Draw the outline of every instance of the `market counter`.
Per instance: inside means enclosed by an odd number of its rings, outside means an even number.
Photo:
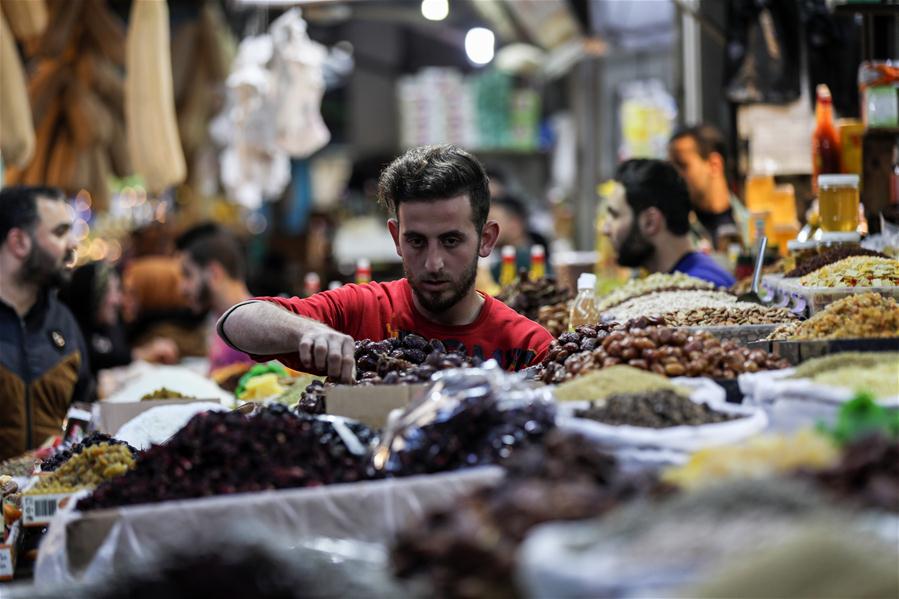
[[[240,530],[271,530],[273,535],[296,540],[313,537],[326,537],[382,543],[391,541],[399,530],[426,513],[449,505],[455,498],[479,486],[494,483],[502,477],[502,469],[498,467],[481,467],[456,472],[318,487],[229,495],[78,513],[71,506],[56,513],[39,553],[35,574],[36,583],[41,586],[76,581],[101,581],[127,563],[145,560],[161,551],[197,544],[208,533],[230,527]]]

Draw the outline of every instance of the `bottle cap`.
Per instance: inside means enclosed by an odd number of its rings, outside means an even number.
[[[818,176],[818,189],[832,187],[853,187],[857,188],[859,184],[859,175],[855,174],[823,174]]]
[[[530,249],[530,254],[532,258],[545,258],[545,249],[543,245],[533,245]]]
[[[596,283],[596,275],[592,273],[584,273],[579,276],[577,282],[577,287],[579,291],[583,289],[595,289]]]
[[[370,270],[371,266],[370,264],[370,260],[366,258],[358,258],[356,264],[356,268],[364,270]]]
[[[510,259],[510,258],[514,259],[517,253],[515,247],[511,245],[507,245],[502,247],[501,254],[503,259]]]

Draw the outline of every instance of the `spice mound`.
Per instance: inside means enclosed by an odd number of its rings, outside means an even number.
[[[797,262],[797,266],[783,275],[787,278],[800,277],[815,271],[825,266],[853,256],[864,256],[886,258],[890,258],[885,254],[872,250],[865,249],[860,247],[835,247],[830,248],[819,254],[816,253],[808,257]]]
[[[85,488],[92,488],[103,482],[122,475],[135,464],[132,454],[127,445],[117,444],[101,443],[84,448],[81,452],[74,455],[55,471],[39,480],[26,494],[66,493]]]
[[[600,311],[605,311],[629,300],[652,292],[682,290],[714,290],[715,286],[707,281],[686,275],[682,273],[654,273],[645,278],[633,280],[602,298],[597,304]]]
[[[602,401],[614,395],[619,395],[659,391],[664,391],[686,398],[687,390],[675,385],[665,376],[624,365],[618,365],[594,371],[559,385],[554,392],[554,397],[559,401]]]
[[[890,287],[899,285],[899,260],[887,258],[860,256],[853,256],[823,267],[802,277],[799,281],[801,285],[809,287]]]
[[[169,399],[197,399],[195,397],[183,394],[177,391],[162,387],[152,392],[148,393],[141,397],[141,401]]]
[[[735,417],[715,410],[705,404],[694,402],[671,390],[658,390],[642,393],[615,395],[585,410],[576,410],[575,415],[579,417],[593,420],[612,425],[626,425],[651,428],[664,428],[683,425],[700,425],[724,422],[735,419]]]
[[[814,315],[806,321],[796,325],[786,325],[775,330],[769,338],[776,340],[800,340],[899,337],[899,306],[894,299],[884,297],[877,293],[871,292],[846,297],[829,305],[822,311]]]

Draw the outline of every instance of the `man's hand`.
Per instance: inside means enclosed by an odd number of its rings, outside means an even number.
[[[306,327],[301,336],[297,349],[301,364],[306,368],[325,373],[331,377],[347,383],[355,381],[355,348],[353,338],[338,332],[324,325]]]

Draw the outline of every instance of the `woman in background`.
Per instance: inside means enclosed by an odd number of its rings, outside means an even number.
[[[99,370],[127,365],[136,360],[169,364],[177,363],[179,356],[177,345],[169,338],[157,337],[140,346],[131,347],[121,317],[124,299],[120,277],[112,266],[100,260],[83,265],[75,270],[69,285],[60,290],[59,297],[70,309],[78,322],[88,347],[91,372],[96,376]]]

